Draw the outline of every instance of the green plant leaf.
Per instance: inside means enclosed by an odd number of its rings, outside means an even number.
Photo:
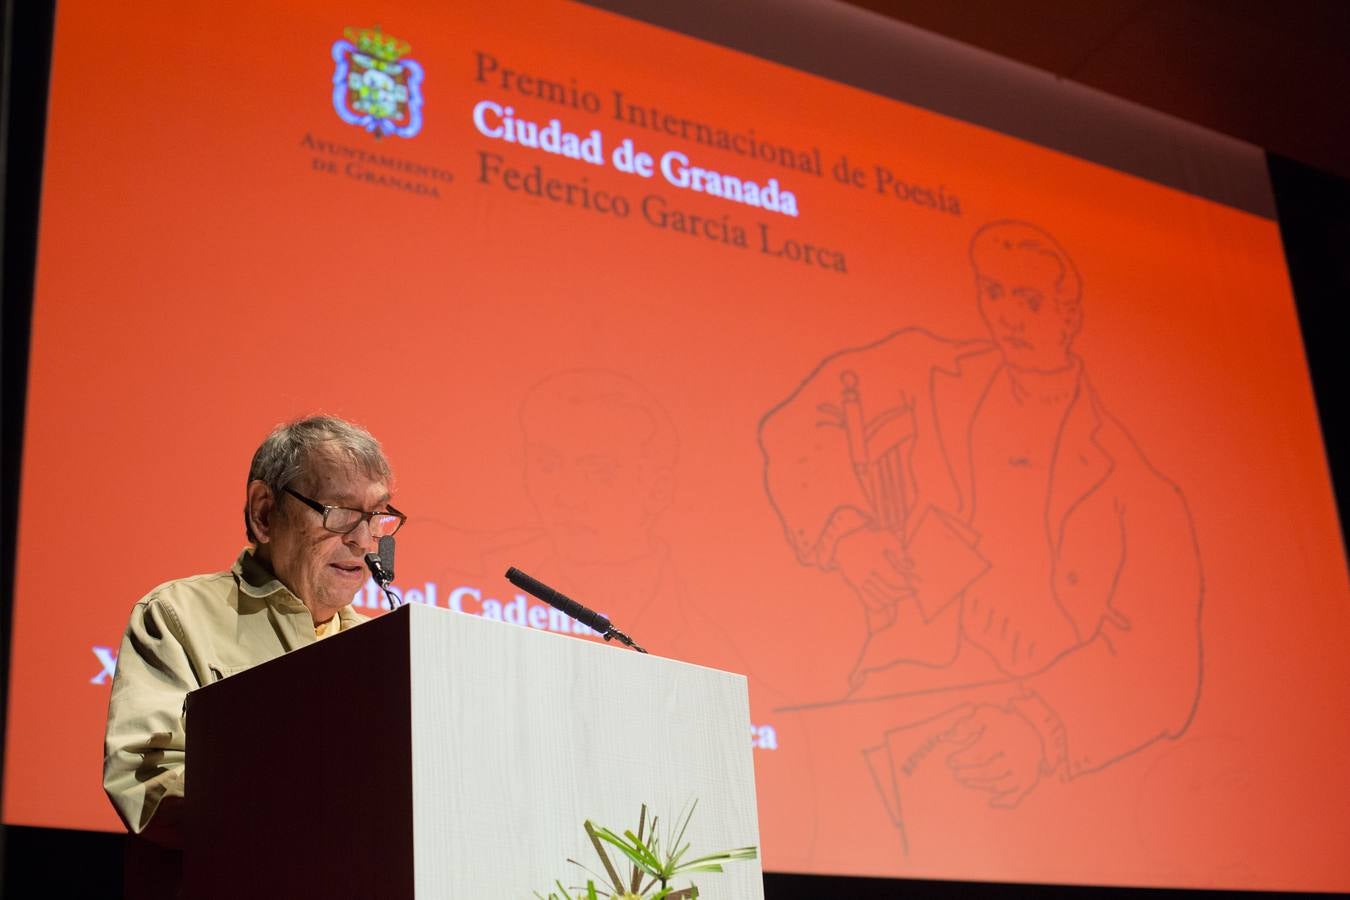
[[[632,844],[605,828],[595,828],[592,832],[592,838],[602,840],[616,847],[636,865],[648,874],[660,877],[664,874],[659,860],[646,846],[639,843]]]
[[[679,847],[683,841],[684,837],[697,805],[697,798],[692,800],[687,812],[683,812],[683,821],[678,827],[678,832],[671,843],[672,848]],[[679,850],[674,857],[676,861],[688,848],[687,843],[683,849]]]
[[[692,871],[722,871],[721,866],[711,869],[702,867],[728,861],[753,859],[757,857],[757,847],[749,846],[713,854],[702,856],[679,865],[675,870],[675,874],[681,874]]]
[[[641,806],[637,831],[625,830],[621,835],[588,819],[583,826],[608,876],[603,876],[572,858],[567,860],[602,882],[608,881],[604,898],[597,892],[595,880],[587,879],[585,893],[573,896],[560,881],[554,881],[561,895],[550,892],[547,897],[534,891],[536,900],[630,900],[635,897],[644,900],[695,900],[701,895],[698,886],[690,884],[682,889],[669,883],[677,876],[695,872],[723,872],[722,862],[757,858],[757,847],[749,846],[684,860],[692,845],[685,838],[698,802],[695,797],[680,813],[673,828],[667,830],[665,842],[661,841],[658,816],[648,818],[646,803]],[[618,849],[631,864],[629,885],[626,889],[604,845]],[[650,877],[643,886],[643,874]]]
[[[597,834],[597,830],[590,820],[586,820],[582,825],[590,838],[597,853],[601,858],[604,867],[610,879],[610,883],[615,894],[623,895],[623,887],[618,874],[605,851]],[[600,829],[604,832],[608,829]]]
[[[567,862],[577,867],[587,874],[597,879],[603,883],[605,878],[603,874],[597,872],[593,869],[572,858],[568,858]]]

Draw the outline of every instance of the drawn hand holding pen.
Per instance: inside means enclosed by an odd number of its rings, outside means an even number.
[[[900,602],[914,599],[914,564],[897,535],[884,529],[864,527],[841,538],[835,548],[834,561],[844,578],[863,600],[870,634],[894,624]]]

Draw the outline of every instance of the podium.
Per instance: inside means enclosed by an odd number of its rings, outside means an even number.
[[[759,843],[749,728],[748,687],[743,676],[413,603],[353,629],[194,691],[187,698],[189,764],[184,896],[202,898],[322,896],[523,900],[592,878],[606,897],[605,870],[582,825],[588,819],[619,834],[636,829],[641,805],[658,818],[662,843],[683,808],[698,800],[686,838],[690,857]],[[691,875],[703,897],[763,900],[762,873],[758,859],[728,863],[724,872]],[[630,868],[619,849],[603,844],[621,875]],[[570,858],[585,864],[597,877],[566,861]]]

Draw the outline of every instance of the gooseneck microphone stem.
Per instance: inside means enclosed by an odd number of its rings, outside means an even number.
[[[526,574],[515,567],[510,567],[504,575],[512,584],[601,634],[606,641],[615,640],[641,653],[648,653],[627,635],[613,626],[609,619]]]

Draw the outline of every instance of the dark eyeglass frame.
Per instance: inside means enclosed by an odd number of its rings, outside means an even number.
[[[398,518],[398,525],[387,536],[391,537],[399,531],[407,521],[407,516],[399,511],[391,505],[387,505],[385,510],[367,512],[347,507],[326,505],[303,495],[288,486],[282,490],[320,514],[323,521],[323,527],[330,532],[344,535],[349,534],[364,522],[369,526],[370,520],[377,516]],[[349,528],[341,530],[329,526],[329,512],[339,510],[360,515]]]

